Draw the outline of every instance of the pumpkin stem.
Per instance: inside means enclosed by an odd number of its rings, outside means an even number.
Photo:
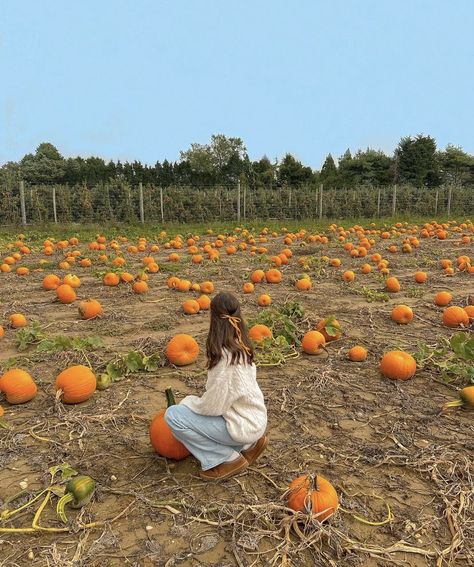
[[[457,400],[456,400],[449,402],[447,402],[444,404],[442,409],[445,410],[452,407],[459,407],[463,405],[464,405],[464,401],[461,399]]]
[[[65,513],[65,505],[70,502],[74,500],[74,497],[72,493],[68,493],[66,494],[60,498],[57,504],[56,511],[58,515],[63,522],[63,523],[67,523],[67,517]]]
[[[177,404],[176,403],[175,398],[172,390],[171,387],[167,387],[169,388],[166,388],[165,393],[167,401],[167,407],[170,407]]]

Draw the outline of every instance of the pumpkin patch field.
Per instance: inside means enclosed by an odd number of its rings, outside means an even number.
[[[474,565],[474,223],[465,219],[442,221],[315,225],[135,227],[36,229],[0,233],[0,566],[237,566],[434,567]],[[242,474],[220,483],[204,483],[197,463],[166,429],[163,410],[189,394],[202,394],[206,378],[205,349],[211,299],[222,290],[238,296],[255,349],[258,380],[267,404],[269,445],[262,457]]]

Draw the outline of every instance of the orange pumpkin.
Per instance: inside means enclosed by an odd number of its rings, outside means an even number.
[[[37,393],[37,387],[30,374],[23,370],[14,368],[7,371],[4,375],[0,377],[0,389],[5,395],[7,401],[12,404],[19,404],[27,402],[34,398]]]
[[[101,316],[103,314],[103,310],[101,304],[96,300],[86,300],[88,301],[83,301],[79,304],[78,308],[81,318],[86,320]]]
[[[396,380],[407,380],[415,374],[416,370],[416,361],[410,354],[402,351],[391,351],[384,354],[380,364],[380,371],[385,377]]]
[[[88,367],[81,365],[76,365],[63,370],[57,377],[55,383],[55,391],[62,390],[61,399],[64,403],[72,404],[80,403],[89,399],[96,390],[97,383],[95,375]]]
[[[351,361],[362,362],[360,361],[365,361],[368,355],[367,351],[364,347],[360,346],[353,346],[348,352],[348,357]]]
[[[251,279],[253,283],[261,283],[265,278],[265,273],[263,270],[259,269],[257,270],[255,270],[251,275]]]
[[[249,338],[256,343],[260,343],[266,338],[272,338],[272,332],[270,328],[265,325],[261,324],[253,325],[249,330]]]
[[[469,305],[465,307],[464,308],[464,309],[470,319],[474,319],[474,305]]]
[[[340,339],[342,335],[342,330],[340,324],[334,316],[331,316],[326,318],[319,321],[315,329],[320,332],[324,337],[326,342],[329,342]]]
[[[200,307],[199,302],[193,299],[191,299],[183,302],[182,306],[184,313],[189,314],[195,314],[199,312],[200,311]]]
[[[282,280],[282,274],[279,270],[275,269],[269,269],[265,274],[265,278],[268,283],[280,283]]]
[[[308,354],[315,355],[323,353],[323,348],[326,342],[324,335],[318,331],[309,331],[303,337],[301,345],[304,352]]]
[[[390,277],[385,280],[385,287],[388,292],[395,293],[400,291],[401,287],[399,282],[397,278],[395,277]]]
[[[15,313],[9,316],[9,320],[11,325],[13,329],[21,328],[27,326],[28,323],[26,318],[23,314],[17,313]]]
[[[184,445],[175,438],[171,430],[165,420],[165,416],[166,410],[161,410],[153,419],[150,425],[149,431],[150,441],[155,451],[162,456],[168,458],[176,460],[182,460],[191,454]],[[168,408],[175,404],[174,396],[171,389],[169,388],[165,391],[167,399],[167,406]]]
[[[2,339],[4,337],[5,333],[4,329],[2,325],[0,325],[0,339]]]
[[[61,283],[61,281],[59,277],[54,274],[50,274],[46,276],[45,276],[43,280],[43,289],[50,291],[53,290],[57,289],[57,288]]]
[[[65,284],[69,285],[73,288],[75,289],[79,287],[80,287],[81,283],[80,279],[77,275],[69,274],[64,277],[63,282]]]
[[[296,511],[305,512],[311,515],[321,522],[327,519],[335,513],[339,505],[339,499],[336,491],[330,482],[320,475],[304,475],[295,479],[290,483],[287,495],[288,507]]]
[[[198,303],[201,310],[208,310],[210,307],[211,301],[209,297],[207,295],[203,294],[197,300]]]
[[[199,347],[195,339],[191,336],[187,334],[176,334],[169,342],[166,348],[166,355],[170,363],[179,366],[184,366],[192,363],[196,361],[199,354]]]
[[[70,285],[66,284],[61,284],[56,290],[57,297],[60,302],[64,304],[70,304],[74,302],[77,298],[76,294],[74,290]]]
[[[250,282],[245,282],[247,283],[243,284],[243,292],[247,294],[252,293],[253,293],[254,289],[254,284]]]
[[[259,306],[264,306],[262,307],[269,306],[272,302],[272,301],[271,297],[267,294],[261,294],[258,298],[258,300],[257,301]]]
[[[202,293],[207,294],[213,293],[215,288],[213,282],[209,281],[206,281],[200,284],[200,289]]]
[[[456,306],[452,306],[444,309],[442,320],[444,325],[453,328],[461,326],[469,326],[469,318],[466,312],[463,308]]]
[[[181,292],[188,292],[191,288],[191,281],[183,279],[181,280],[179,280],[176,286],[177,290]]]
[[[148,285],[146,281],[142,280],[138,280],[133,283],[132,288],[133,292],[137,294],[143,294],[148,292]]]
[[[120,282],[120,278],[116,273],[112,272],[109,272],[104,275],[103,280],[103,285],[112,287],[117,286]]]
[[[421,271],[419,271],[415,273],[415,279],[416,283],[424,283],[427,281],[428,277],[426,273]]]
[[[392,320],[399,324],[407,324],[412,321],[414,315],[412,310],[409,306],[403,305],[397,305],[392,311],[391,316]]]
[[[446,291],[438,292],[435,296],[434,301],[437,306],[447,306],[452,300],[453,299],[451,293],[450,293]]]
[[[297,280],[295,284],[296,288],[300,291],[306,291],[310,290],[312,286],[312,281],[308,278],[302,278]]]
[[[355,273],[353,271],[349,270],[348,270],[343,273],[342,278],[344,281],[349,282],[354,281],[355,277]]]

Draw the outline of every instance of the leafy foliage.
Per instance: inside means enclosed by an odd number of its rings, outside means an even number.
[[[122,379],[130,374],[142,371],[149,372],[154,372],[159,368],[160,356],[157,352],[151,355],[146,355],[140,351],[131,351],[126,354],[121,355],[112,360],[106,365],[105,372],[108,375],[112,381]]]
[[[463,382],[474,383],[474,337],[466,333],[460,332],[454,335],[449,339],[444,339],[441,344],[434,348],[425,344],[421,344],[415,356],[418,366],[422,368],[432,368],[441,373],[441,377],[447,381],[452,381],[460,378]]]
[[[299,336],[299,332],[297,324],[301,321],[304,315],[304,310],[301,304],[296,301],[289,301],[284,303],[281,307],[271,307],[260,312],[257,317],[248,322],[250,326],[261,324],[265,325],[271,329],[274,338],[282,337],[286,340],[288,344],[293,345],[297,342]]]
[[[282,335],[271,338],[267,338],[263,340],[255,351],[255,364],[258,366],[278,366],[285,363],[289,359],[297,358],[299,355],[294,346],[288,342],[286,338]]]
[[[38,344],[47,337],[42,330],[38,322],[34,322],[29,325],[25,327],[21,328],[16,332],[16,336],[17,350],[21,352],[27,350],[31,345]]]
[[[349,287],[351,293],[358,295],[364,296],[369,303],[378,301],[381,302],[388,302],[390,298],[389,297],[388,293],[375,290],[365,285],[360,287],[354,286]]]
[[[334,337],[338,335],[341,331],[341,330],[340,326],[336,323],[336,318],[333,314],[324,320],[324,329],[328,335]]]
[[[33,322],[30,326],[19,329],[16,334],[17,350],[20,352],[27,350],[30,346],[36,345],[36,352],[53,352],[69,350],[83,351],[101,347],[103,346],[103,340],[99,337],[72,337],[61,335],[50,337],[46,335],[37,322]]]

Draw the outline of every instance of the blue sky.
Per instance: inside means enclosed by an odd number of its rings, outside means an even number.
[[[273,159],[289,151],[311,167],[319,169],[328,151],[337,157],[345,151],[370,146],[391,153],[401,137],[422,132],[435,136],[440,148],[451,142],[474,154],[474,0],[229,0],[81,0],[73,3],[56,0],[0,0],[0,163],[18,159],[44,141],[53,142],[64,155],[99,155],[107,159],[138,160],[149,163],[166,158],[174,160],[193,142],[206,143],[214,132],[243,138],[252,160],[266,154]]]

